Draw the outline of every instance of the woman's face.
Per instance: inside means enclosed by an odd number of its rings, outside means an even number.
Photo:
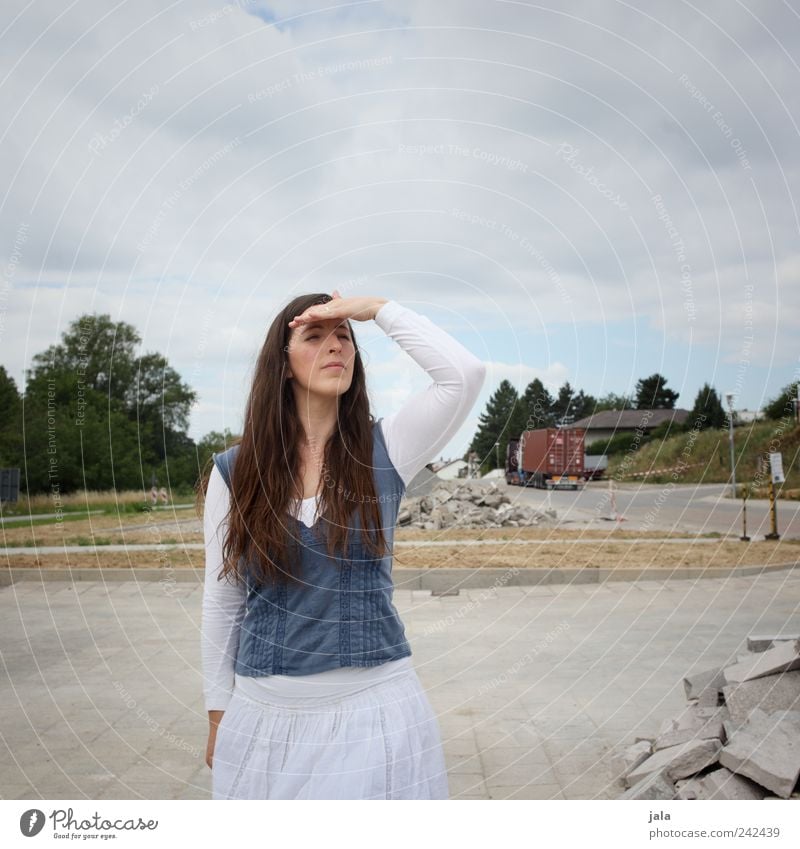
[[[293,381],[297,389],[322,396],[335,397],[344,394],[351,386],[355,349],[348,323],[338,318],[323,320],[316,320],[310,324],[293,328],[288,344],[288,375]],[[331,366],[332,363],[342,363],[343,367]]]

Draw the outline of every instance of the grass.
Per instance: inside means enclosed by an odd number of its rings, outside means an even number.
[[[85,518],[87,511],[96,511],[101,510],[108,515],[146,514],[153,512],[169,512],[175,507],[194,503],[194,492],[172,491],[173,502],[167,505],[159,504],[154,507],[150,505],[150,492],[144,494],[136,490],[117,492],[113,490],[99,491],[80,491],[68,494],[61,494],[57,506],[50,494],[42,494],[29,497],[21,494],[19,501],[14,503],[5,503],[2,507],[2,516],[6,517],[56,513],[60,510],[65,520],[75,518]],[[41,521],[49,522],[53,520],[46,519]]]
[[[642,445],[637,452],[612,455],[609,459],[608,476],[620,481],[645,481],[649,483],[726,483],[730,481],[730,451],[728,430],[710,430],[684,433]],[[782,452],[785,482],[775,486],[778,497],[800,500],[800,427],[780,421],[768,421],[739,426],[734,432],[737,488],[747,486],[752,497],[768,497],[769,473],[759,469],[759,462],[769,452]]]

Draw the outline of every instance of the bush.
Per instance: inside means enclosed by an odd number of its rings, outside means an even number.
[[[643,434],[637,443],[637,437],[635,433],[620,433],[606,440],[601,440],[591,443],[586,449],[586,454],[597,455],[605,454],[609,456],[624,453],[637,446],[645,445],[649,438],[647,434]]]

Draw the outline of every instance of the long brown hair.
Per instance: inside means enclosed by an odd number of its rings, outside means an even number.
[[[259,585],[283,577],[293,581],[298,579],[300,537],[290,513],[292,499],[301,498],[298,435],[303,432],[287,370],[290,333],[289,322],[313,305],[324,304],[333,299],[328,294],[310,294],[293,298],[272,322],[258,357],[244,418],[244,425],[231,482],[231,505],[227,515],[228,531],[223,546],[224,565],[219,577],[230,575],[237,581],[245,579],[243,565]],[[359,505],[363,544],[376,556],[384,556],[387,548],[373,475],[373,417],[370,411],[364,369],[354,334],[349,326],[355,350],[350,388],[339,397],[337,427],[324,447],[322,488],[317,529],[318,539],[325,539],[328,555],[345,552],[350,540],[350,524],[355,505]],[[197,509],[201,511],[214,461],[209,460],[197,486]]]

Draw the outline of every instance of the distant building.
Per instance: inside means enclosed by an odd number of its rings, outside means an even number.
[[[683,424],[690,414],[688,410],[678,408],[670,409],[610,410],[599,412],[574,422],[569,428],[582,428],[586,430],[585,446],[625,433],[633,434],[638,430],[649,432],[666,421],[672,421],[678,424]]]
[[[430,464],[433,472],[439,477],[443,479],[454,479],[466,476],[467,462],[461,459],[438,462]]]
[[[760,410],[754,410],[743,409],[743,410],[734,410],[734,424],[740,424],[751,423],[756,421],[760,421],[763,417],[763,412]]]

